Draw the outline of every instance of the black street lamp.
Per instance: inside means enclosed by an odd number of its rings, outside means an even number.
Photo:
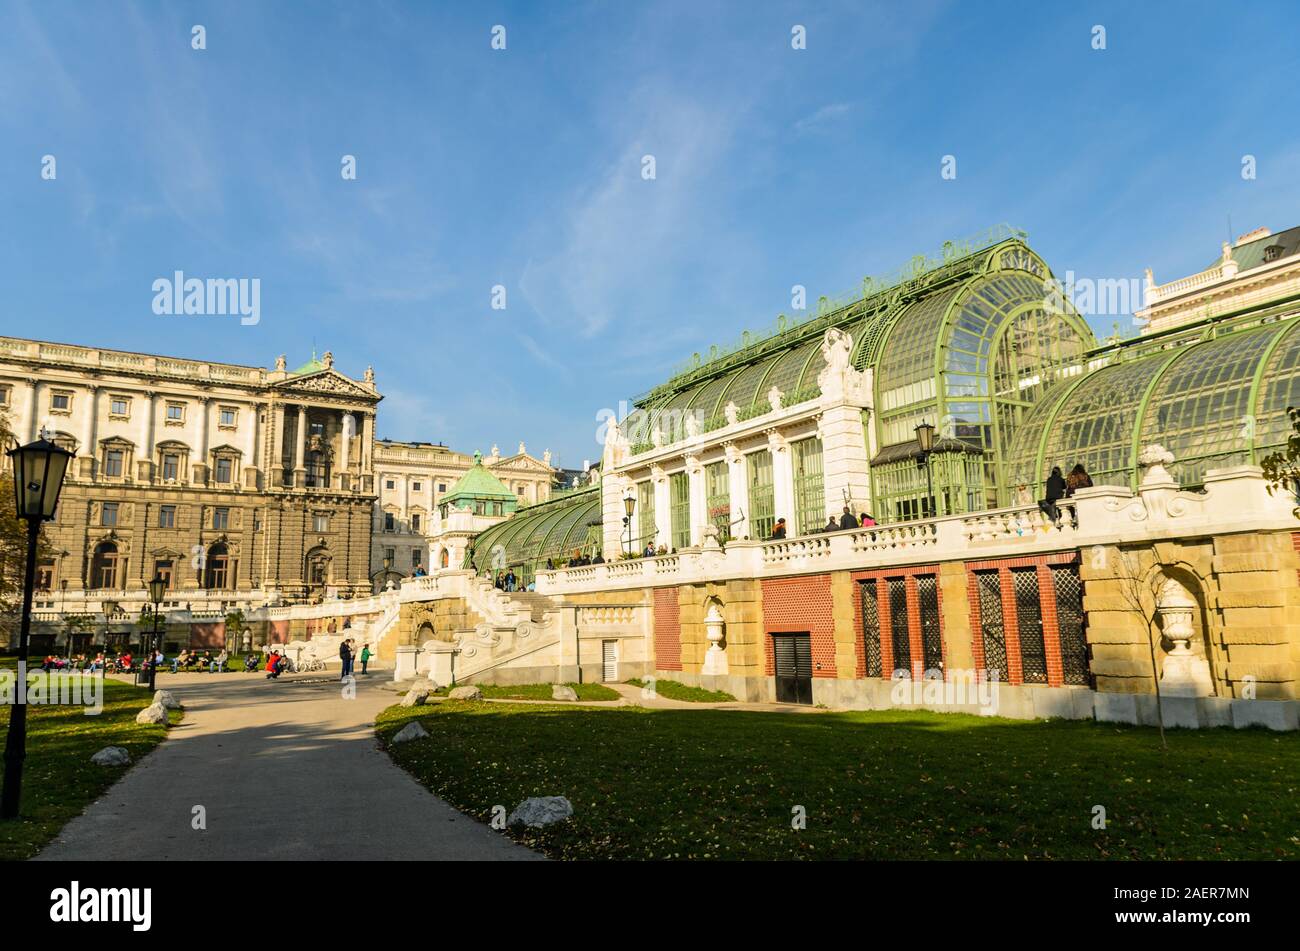
[[[630,490],[623,500],[625,508],[625,514],[623,518],[623,522],[627,537],[627,553],[631,555],[632,529],[632,518],[635,510],[636,502],[636,498]]]
[[[20,632],[18,662],[19,677],[25,676],[30,630],[32,601],[35,578],[36,559],[41,523],[53,519],[67,468],[73,454],[42,438],[30,444],[9,450],[7,454],[12,460],[17,515],[28,522],[27,555]],[[3,790],[0,794],[0,818],[15,818],[19,811],[26,740],[26,697],[19,690],[11,713],[5,748]]]
[[[935,516],[935,504],[930,463],[930,457],[934,450],[935,442],[935,426],[927,422],[922,422],[915,427],[919,451],[917,455],[918,467],[924,467],[927,479],[928,504],[929,516]]]
[[[150,599],[153,605],[153,629],[149,659],[149,672],[148,685],[151,692],[155,690],[156,682],[157,657],[160,651],[159,632],[159,615],[160,605],[165,596],[167,583],[157,572],[148,585]]]

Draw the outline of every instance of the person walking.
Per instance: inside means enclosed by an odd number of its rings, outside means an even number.
[[[352,674],[352,654],[350,641],[344,640],[340,645],[339,655],[342,663],[342,669],[341,680],[345,680]]]
[[[367,669],[369,660],[372,655],[368,644],[364,644],[360,654],[360,659],[363,675],[369,673]]]

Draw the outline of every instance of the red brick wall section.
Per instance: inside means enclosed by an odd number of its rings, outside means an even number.
[[[1023,674],[1012,568],[1036,567],[1049,686],[1060,686],[1064,684],[1055,590],[1049,566],[1076,562],[1078,557],[1076,551],[1037,556],[1029,556],[1002,560],[965,563],[967,575],[972,627],[971,635],[974,663],[978,669],[986,668],[976,571],[998,570],[1002,598],[1003,622],[1009,670],[1004,675],[1008,683],[1016,685],[1023,684]]]
[[[290,631],[290,622],[287,620],[278,620],[269,622],[269,638],[272,643],[288,643]]]
[[[194,648],[220,648],[224,641],[225,622],[201,623],[191,624],[189,647]]]
[[[834,627],[830,575],[822,574],[803,577],[763,580],[762,585],[764,634],[808,632],[812,657],[814,677],[836,678]],[[766,674],[774,675],[774,655],[771,637],[765,635]]]
[[[655,669],[682,671],[680,627],[680,613],[677,588],[673,587],[654,588],[654,635]]]

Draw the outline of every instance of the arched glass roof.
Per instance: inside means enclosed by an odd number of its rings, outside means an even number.
[[[1218,336],[1132,359],[1119,359],[1072,382],[1060,384],[1039,404],[1020,427],[1010,453],[1010,466],[1015,478],[1031,485],[1040,484],[1054,465],[1066,471],[1081,462],[1096,484],[1137,486],[1137,455],[1145,444],[1160,443],[1176,457],[1169,472],[1185,486],[1200,485],[1208,469],[1253,462],[1285,443],[1290,430],[1285,408],[1300,401],[1300,320],[1294,319],[1222,333]]]
[[[571,556],[576,549],[586,549],[589,523],[600,518],[600,494],[598,485],[579,492],[522,509],[514,516],[479,533],[466,557],[465,568],[473,568],[483,574],[489,574],[498,569],[527,567],[533,569],[543,566],[547,560]]]

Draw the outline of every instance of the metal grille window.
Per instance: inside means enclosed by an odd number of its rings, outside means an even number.
[[[773,532],[775,518],[772,461],[770,451],[764,450],[746,456],[749,497],[751,537],[759,539],[769,538]]]
[[[903,670],[910,679],[911,673],[911,657],[909,623],[906,592],[906,578],[887,578],[890,613],[891,642],[893,653],[893,668],[895,672]]]
[[[877,580],[871,579],[860,583],[862,603],[865,673],[866,677],[882,677],[882,667]]]
[[[731,516],[727,463],[723,460],[706,465],[705,470],[707,519],[717,527],[723,542],[729,539]]]
[[[637,538],[639,545],[635,547],[643,551],[646,545],[655,543],[656,528],[655,517],[655,496],[653,482],[647,481],[637,484]]]
[[[938,597],[937,580],[935,575],[918,575],[916,579],[920,619],[924,669],[926,673],[943,670],[943,654]]]
[[[1079,685],[1091,685],[1085,629],[1085,616],[1082,605],[1082,585],[1076,565],[1059,565],[1051,568],[1056,604],[1064,683]]]
[[[684,472],[677,472],[669,477],[672,547],[679,550],[690,546],[690,507],[688,475]]]
[[[1047,683],[1047,672],[1040,595],[1036,568],[1012,569],[1012,575],[1015,594],[1023,683]]]
[[[1008,670],[999,573],[995,570],[975,573],[979,598],[981,631],[984,650],[984,666],[990,680],[997,679],[1004,681],[1008,680]]]
[[[800,535],[820,531],[826,523],[826,512],[824,494],[822,444],[820,439],[813,438],[791,443],[797,531]]]

